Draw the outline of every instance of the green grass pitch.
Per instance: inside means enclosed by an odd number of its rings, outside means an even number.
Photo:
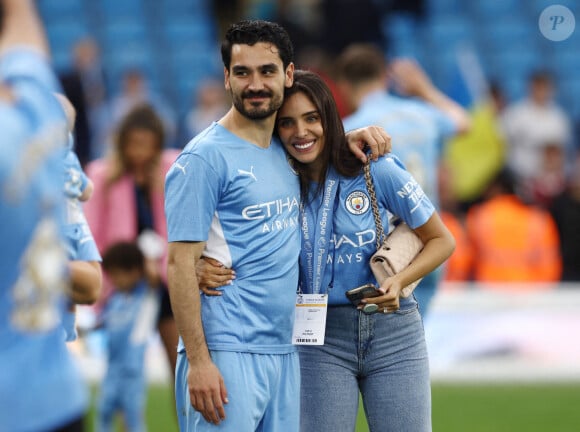
[[[504,384],[478,385],[447,384],[435,383],[432,390],[433,404],[433,432],[569,432],[580,431],[580,383],[566,384]],[[148,396],[146,418],[149,432],[177,432],[172,393],[170,387],[158,386],[150,386]],[[356,432],[368,432],[361,406]],[[93,432],[94,403],[86,419],[86,431]]]

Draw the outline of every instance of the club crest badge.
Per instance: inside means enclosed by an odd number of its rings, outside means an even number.
[[[359,215],[365,213],[369,208],[370,204],[370,200],[367,194],[361,191],[353,191],[346,199],[346,207],[348,211],[352,214]]]

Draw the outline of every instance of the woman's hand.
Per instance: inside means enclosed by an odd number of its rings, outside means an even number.
[[[235,275],[235,270],[224,267],[224,265],[218,261],[214,259],[206,257],[202,257],[198,262],[196,266],[196,273],[200,290],[205,294],[209,296],[221,296],[222,294],[221,290],[215,289],[227,285],[231,285],[236,276]]]
[[[365,304],[376,304],[379,308],[376,312],[383,313],[388,313],[397,311],[400,307],[399,301],[400,299],[400,294],[403,288],[404,288],[396,276],[394,277],[390,277],[384,280],[381,286],[376,289],[381,295],[374,297],[363,298],[361,301],[362,306],[359,306],[359,309],[363,309]]]

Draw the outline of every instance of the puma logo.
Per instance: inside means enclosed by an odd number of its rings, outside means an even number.
[[[257,181],[257,179],[253,172],[253,166],[251,166],[250,171],[246,171],[241,169],[238,169],[238,174],[251,177],[256,181]]]
[[[183,166],[178,163],[180,162],[175,162],[175,167],[179,169],[183,172],[184,175],[186,175],[186,170],[184,169],[188,166],[189,162],[189,161]]]

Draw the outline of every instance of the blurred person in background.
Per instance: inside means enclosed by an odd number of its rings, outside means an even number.
[[[61,74],[60,79],[64,92],[76,110],[75,137],[75,151],[83,168],[90,161],[103,155],[107,129],[110,120],[108,109],[108,96],[105,73],[100,57],[98,45],[94,39],[87,37],[76,43],[73,49],[73,65],[71,69]]]
[[[66,118],[54,93],[59,91],[57,77],[51,69],[47,42],[33,0],[0,0],[0,128],[2,135],[0,142],[0,234],[3,244],[0,256],[0,408],[0,430],[14,432],[36,431],[41,432],[57,431],[64,432],[82,431],[84,417],[89,402],[87,388],[65,344],[61,323],[65,297],[76,289],[67,278],[67,257],[63,246],[62,219],[64,207],[63,182],[63,147],[66,142]]]
[[[443,159],[454,180],[449,185],[449,193],[454,194],[458,205],[455,211],[464,214],[470,206],[480,200],[485,188],[495,175],[505,164],[505,140],[501,132],[499,118],[505,107],[505,96],[500,86],[493,81],[489,86],[488,93],[481,103],[477,103],[470,112],[472,120],[472,126],[468,132],[450,138],[445,144],[443,151]]]
[[[561,279],[564,281],[580,281],[580,155],[577,155],[573,167],[567,179],[564,191],[552,201],[550,208],[551,213],[558,229],[560,240],[560,250],[563,266]]]
[[[112,96],[110,103],[111,120],[110,129],[113,135],[124,118],[135,108],[144,105],[149,105],[153,107],[158,115],[161,119],[165,130],[165,145],[169,147],[173,147],[176,139],[177,127],[176,114],[164,98],[150,87],[150,83],[142,70],[138,68],[130,68],[124,72],[120,91]]]
[[[498,172],[487,188],[482,202],[469,208],[466,219],[466,230],[474,255],[472,274],[472,280],[479,282],[528,282],[531,289],[531,284],[537,282],[554,282],[560,280],[562,268],[559,237],[556,225],[549,212],[539,207],[525,203],[516,193],[516,180],[510,169],[504,168]],[[505,285],[497,285],[504,290]]]
[[[530,76],[528,82],[528,94],[524,99],[513,103],[506,107],[500,118],[500,125],[507,142],[507,151],[506,162],[513,172],[515,176],[517,190],[526,201],[531,201],[530,182],[534,175],[542,170],[542,160],[546,143],[561,147],[563,154],[567,157],[572,144],[572,135],[571,122],[568,116],[554,101],[554,78],[548,71],[535,71]]]
[[[228,96],[223,87],[223,82],[217,79],[209,78],[200,83],[196,90],[192,108],[188,112],[184,120],[184,133],[188,140],[195,136],[210,125],[217,118],[219,118],[225,114],[229,108],[230,103]]]
[[[445,263],[442,278],[449,281],[464,281],[469,280],[472,265],[473,255],[466,231],[465,224],[465,215],[460,209],[461,205],[454,192],[454,187],[456,180],[455,173],[444,160],[441,160],[438,171],[438,193],[440,206],[439,213],[443,222],[450,231],[455,239],[456,245],[455,249],[450,257]]]
[[[152,107],[145,105],[132,109],[120,122],[109,154],[90,163],[85,171],[94,184],[95,190],[92,198],[85,205],[85,213],[96,242],[101,253],[114,243],[121,241],[135,241],[144,232],[153,232],[164,240],[168,238],[164,210],[164,192],[165,174],[179,153],[177,150],[164,149],[165,135],[162,120]],[[167,356],[172,375],[175,370],[177,353],[178,335],[169,300],[167,289],[163,288],[158,324],[158,328]],[[166,281],[166,242],[156,269],[151,267],[150,271],[158,272],[164,284]],[[108,295],[109,282],[103,295]]]
[[[559,195],[564,191],[566,184],[566,156],[564,146],[558,143],[545,143],[540,150],[540,163],[539,170],[532,175],[529,181],[526,185],[526,189],[532,202],[545,208],[549,208],[554,198]]]
[[[113,292],[107,299],[104,308],[98,321],[105,332],[107,357],[106,373],[100,388],[97,406],[96,432],[113,432],[116,414],[121,414],[126,432],[145,432],[145,405],[147,393],[145,370],[145,352],[154,328],[159,301],[160,280],[155,275],[152,280],[146,270],[147,264],[145,255],[140,249],[137,242],[119,242],[111,245],[103,254],[103,269],[112,282]]]
[[[377,46],[366,44],[351,44],[336,59],[337,83],[347,105],[352,113],[344,119],[345,130],[371,125],[382,126],[392,136],[393,150],[433,202],[438,208],[437,185],[437,170],[444,140],[469,130],[471,124],[468,112],[436,88],[429,78],[416,62],[406,59],[392,60],[388,68],[384,54]],[[425,276],[414,292],[424,317],[427,313],[429,304],[436,291],[441,274],[440,268]],[[399,92],[410,97],[403,98],[389,94],[388,89],[393,84]]]

